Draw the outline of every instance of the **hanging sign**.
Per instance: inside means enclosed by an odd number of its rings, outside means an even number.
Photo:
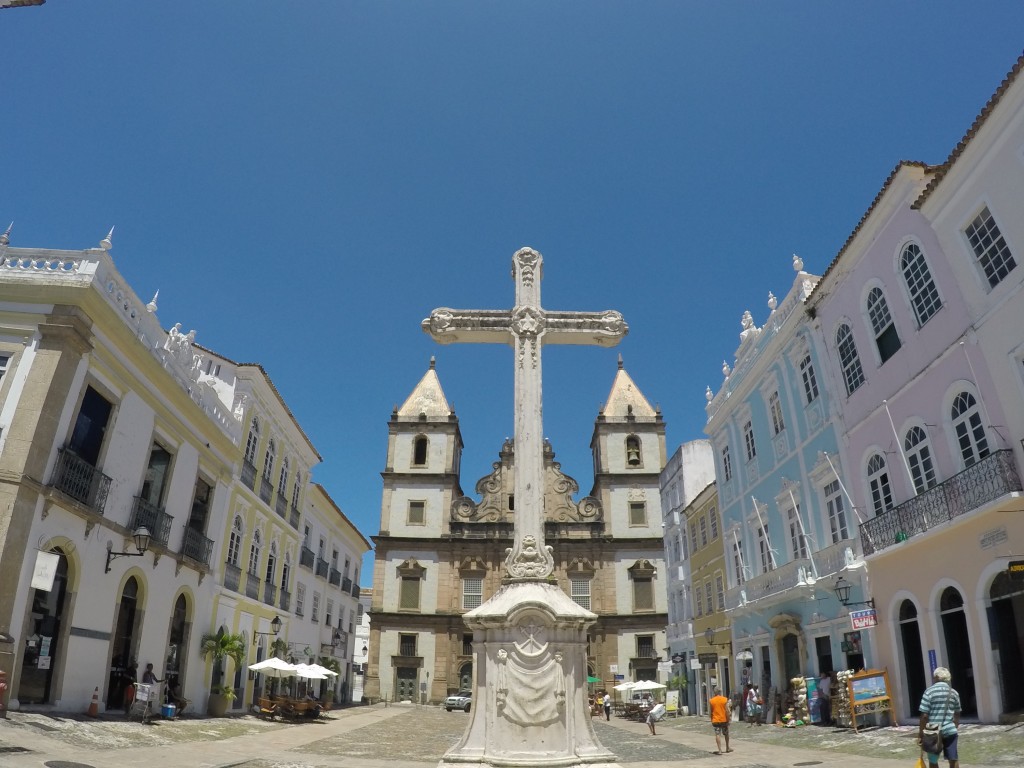
[[[613,675],[618,674],[618,665],[616,664],[610,664],[609,667],[609,673]]]
[[[860,630],[870,628],[877,626],[877,614],[875,609],[866,609],[864,610],[852,611],[849,613],[853,630]]]
[[[1024,581],[1024,560],[1017,560],[1008,562],[1007,573],[1014,581]]]
[[[37,551],[36,562],[30,587],[49,592],[52,588],[60,558],[58,554],[50,552]]]

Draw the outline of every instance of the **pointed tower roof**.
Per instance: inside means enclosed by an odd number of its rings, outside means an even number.
[[[435,360],[432,356],[428,370],[396,413],[400,419],[417,420],[422,413],[430,420],[442,420],[447,421],[453,413],[446,398],[435,370]]]
[[[626,420],[630,415],[639,421],[657,421],[657,413],[624,369],[622,358],[620,354],[618,362],[618,370],[606,402],[602,410],[602,415],[608,420]]]

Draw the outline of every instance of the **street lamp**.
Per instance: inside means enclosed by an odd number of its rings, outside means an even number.
[[[866,605],[874,609],[875,605],[873,598],[866,601],[851,601],[849,598],[851,590],[851,586],[841,575],[834,584],[834,592],[838,600],[844,607],[862,605]]]
[[[265,637],[270,635],[277,636],[283,626],[283,622],[279,616],[276,616],[270,623],[271,632],[253,632],[253,641],[254,647],[257,643],[257,637]]]
[[[107,548],[107,555],[105,567],[105,573],[109,573],[111,569],[110,566],[111,561],[120,557],[137,557],[142,556],[147,552],[151,538],[151,534],[145,526],[141,526],[134,531],[133,536],[134,542],[137,552],[131,552],[127,551],[117,552],[112,551],[112,543],[108,541]]]

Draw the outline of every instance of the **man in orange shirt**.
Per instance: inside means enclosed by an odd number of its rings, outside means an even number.
[[[718,748],[715,754],[722,754],[722,747],[721,738],[724,734],[725,742],[725,752],[732,752],[729,743],[729,729],[731,701],[716,688],[712,690],[715,695],[709,701],[711,722],[714,729],[716,743]]]

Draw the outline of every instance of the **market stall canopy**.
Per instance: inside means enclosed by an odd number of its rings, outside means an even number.
[[[588,676],[587,681],[588,684],[598,683],[601,682],[601,679],[593,676]]]

